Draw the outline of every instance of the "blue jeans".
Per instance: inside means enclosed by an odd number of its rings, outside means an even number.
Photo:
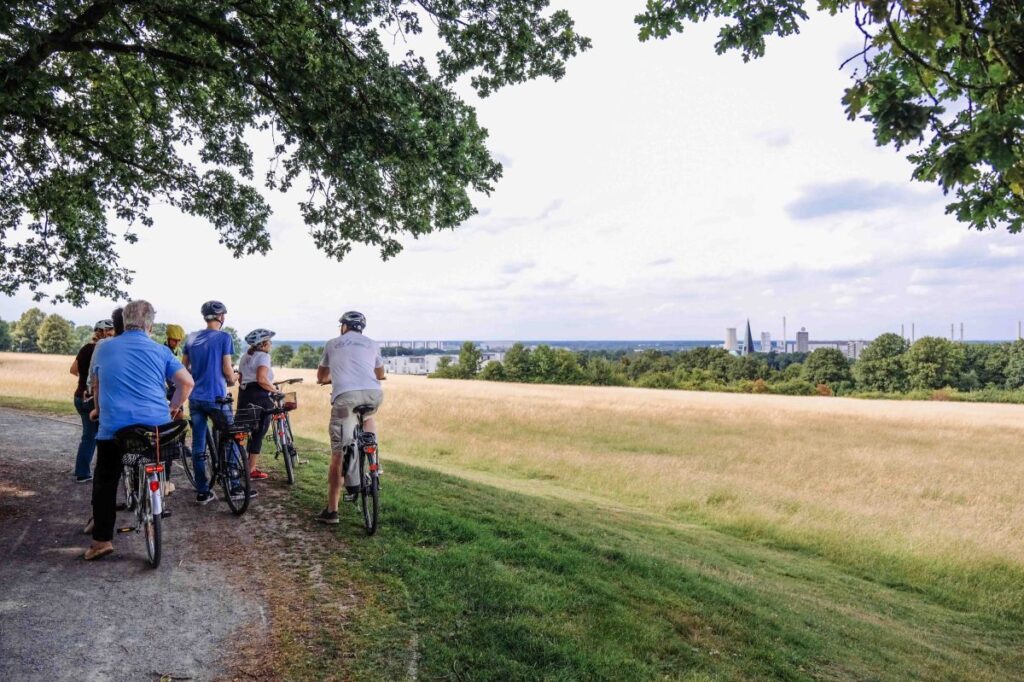
[[[83,478],[90,476],[92,459],[96,446],[96,439],[98,428],[98,423],[91,420],[81,397],[74,396],[74,405],[82,420],[82,434],[76,457],[75,472],[76,477]]]
[[[228,423],[231,423],[233,416],[230,405],[218,405],[215,401],[197,400],[190,400],[189,405],[192,434],[192,458],[197,492],[201,494],[208,492],[210,487],[206,469],[206,454],[207,422],[212,413],[219,412],[224,415]]]
[[[190,420],[192,431],[192,457],[197,493],[202,494],[209,491],[210,485],[206,470],[206,455],[207,423],[211,414],[218,412],[224,415],[227,424],[233,424],[233,413],[230,404],[220,405],[213,401],[199,400],[189,400]],[[233,448],[234,464],[239,463]],[[232,483],[237,485],[238,479],[233,478]]]

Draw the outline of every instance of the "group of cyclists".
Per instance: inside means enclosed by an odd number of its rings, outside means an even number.
[[[236,368],[232,365],[233,340],[223,328],[228,309],[221,301],[209,300],[200,307],[205,327],[186,335],[181,325],[167,324],[164,345],[150,339],[156,311],[148,301],[135,299],[94,325],[93,339],[79,350],[70,372],[79,378],[73,401],[82,421],[82,435],[76,458],[75,481],[93,483],[92,518],[86,528],[93,539],[83,558],[93,560],[112,553],[116,511],[116,492],[124,455],[115,434],[127,426],[163,427],[182,418],[187,404],[192,435],[191,454],[197,504],[204,505],[216,499],[206,468],[206,440],[209,435],[208,422],[216,414],[218,422],[232,424],[234,416],[227,389],[239,383],[238,408],[261,408],[263,414],[247,441],[249,479],[259,481],[269,476],[258,468],[262,444],[269,426],[276,390],[270,352],[275,331],[257,327],[245,336],[246,348]],[[360,487],[359,472],[351,465],[356,458],[344,456],[351,450],[357,419],[355,406],[373,406],[362,422],[366,432],[377,433],[372,415],[384,400],[380,382],[384,377],[384,367],[378,344],[363,334],[367,320],[360,312],[348,311],[339,320],[340,334],[326,343],[317,373],[318,384],[331,384],[331,414],[328,426],[332,452],[328,476],[327,504],[316,520],[330,525],[339,523],[338,508],[344,486],[346,499],[354,498]],[[256,496],[256,489],[232,486],[230,497]],[[167,461],[164,470],[169,480],[171,461]],[[95,470],[89,471],[95,450]],[[166,493],[174,491],[168,479]]]

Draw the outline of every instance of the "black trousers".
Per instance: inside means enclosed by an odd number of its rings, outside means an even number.
[[[240,409],[254,405],[266,410],[274,409],[274,403],[268,392],[255,383],[250,383],[240,392],[238,404]],[[249,454],[260,454],[264,437],[268,431],[271,419],[271,415],[265,412],[262,416],[258,427],[253,430],[248,441],[247,450]]]
[[[122,453],[115,440],[97,440],[96,466],[94,471],[92,500],[94,527],[92,537],[95,542],[112,542],[116,520],[116,500],[118,484],[122,470]]]

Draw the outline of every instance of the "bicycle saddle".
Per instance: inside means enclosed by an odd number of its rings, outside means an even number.
[[[353,408],[353,412],[361,416],[373,413],[377,409],[376,406],[368,404],[363,404],[357,406]]]
[[[161,447],[169,446],[176,443],[182,439],[189,424],[186,420],[176,420],[159,426],[154,426],[139,424],[128,426],[118,430],[115,434],[116,439],[129,446],[150,448],[156,446],[156,435],[159,430],[159,440]]]
[[[227,396],[215,398],[215,402],[219,405],[229,405],[234,403],[232,396],[229,393]]]

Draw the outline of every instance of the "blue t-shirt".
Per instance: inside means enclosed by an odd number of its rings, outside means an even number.
[[[189,400],[211,401],[226,395],[227,387],[223,372],[223,357],[232,355],[233,349],[231,336],[226,331],[207,329],[189,335],[185,341],[183,353],[188,356],[191,373],[195,381],[195,387]]]
[[[109,441],[120,428],[136,424],[158,426],[170,421],[169,408],[166,396],[166,382],[171,380],[174,374],[183,367],[168,349],[152,340],[141,330],[130,330],[97,346],[91,364],[96,368],[99,382],[100,423],[97,438]]]

